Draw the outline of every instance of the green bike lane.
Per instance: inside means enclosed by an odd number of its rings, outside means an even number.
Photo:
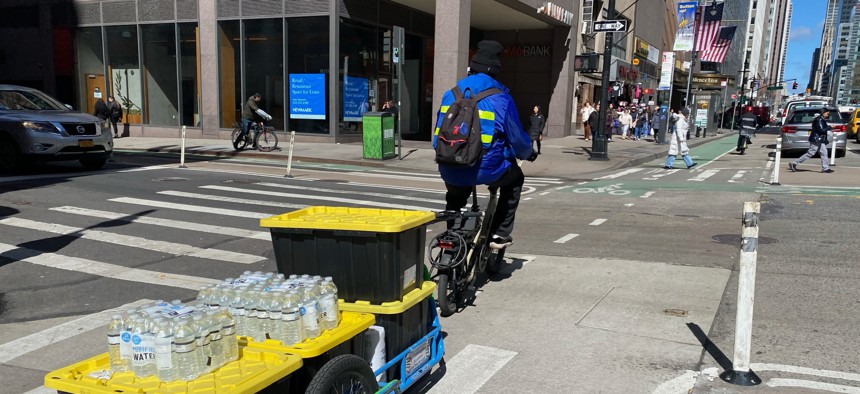
[[[591,194],[620,197],[647,198],[660,191],[686,191],[816,195],[860,197],[860,187],[845,186],[843,182],[832,182],[837,185],[825,185],[829,179],[817,177],[821,174],[814,174],[813,184],[804,184],[803,179],[789,179],[783,174],[783,185],[773,185],[760,182],[759,177],[767,170],[766,178],[769,182],[772,164],[765,167],[772,149],[759,149],[752,154],[759,154],[761,167],[740,169],[747,174],[743,181],[709,179],[702,181],[690,181],[698,175],[729,163],[730,158],[739,157],[732,154],[736,145],[735,133],[691,149],[691,156],[697,164],[691,171],[682,167],[674,170],[662,169],[666,158],[661,158],[636,167],[642,170],[615,178],[611,174],[605,179],[597,178],[593,180],[565,186],[556,190],[578,194]],[[848,170],[843,168],[841,176],[848,177]],[[676,164],[684,165],[679,156]],[[732,169],[720,168],[730,174]],[[745,158],[752,158],[749,151]],[[631,169],[614,171],[620,173]],[[769,136],[761,136],[758,138],[769,138]],[[784,159],[780,165],[785,167]]]

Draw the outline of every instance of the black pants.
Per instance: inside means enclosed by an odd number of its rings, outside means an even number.
[[[498,235],[503,237],[508,236],[512,233],[515,216],[520,199],[522,188],[524,181],[524,174],[518,165],[514,162],[504,175],[495,182],[487,186],[492,188],[496,187],[500,188],[498,202],[493,222],[490,228],[492,234]],[[452,185],[446,182],[447,193],[446,194],[446,210],[459,210],[466,206],[472,190],[472,186],[458,186]]]
[[[539,154],[540,153],[541,147],[541,140],[539,137],[536,139],[532,139],[533,142],[532,147],[533,145],[533,150],[535,149],[534,146],[535,141],[537,146],[536,150]]]
[[[113,131],[116,136],[117,136],[121,135],[119,134],[117,124],[118,120],[113,120],[115,119],[111,118],[110,121]]]

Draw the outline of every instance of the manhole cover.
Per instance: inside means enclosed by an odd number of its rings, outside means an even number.
[[[160,178],[156,178],[152,181],[159,182],[168,182],[185,181],[189,180],[188,178],[176,177],[164,177]]]
[[[663,311],[667,316],[678,317],[685,317],[688,315],[688,311],[680,309],[667,309]]]
[[[711,238],[715,241],[722,244],[733,245],[740,245],[741,241],[741,236],[734,234],[722,234],[718,235],[715,235]],[[764,237],[760,236],[758,239],[758,244],[773,244],[778,242],[778,240],[774,238],[770,237]]]
[[[230,180],[225,180],[220,183],[231,184],[255,184],[259,181],[254,180],[240,179],[234,179]]]

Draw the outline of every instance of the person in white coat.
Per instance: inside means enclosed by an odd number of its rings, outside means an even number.
[[[686,142],[686,137],[689,130],[689,124],[687,118],[689,115],[689,110],[686,107],[679,112],[675,109],[669,120],[669,133],[670,145],[668,155],[663,169],[674,169],[673,165],[678,154],[682,155],[682,157],[688,169],[690,169],[696,165],[689,156],[689,149]]]

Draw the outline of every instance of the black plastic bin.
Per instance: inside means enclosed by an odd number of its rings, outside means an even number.
[[[278,271],[286,275],[303,274],[331,276],[338,287],[338,297],[347,302],[362,300],[375,304],[402,300],[404,295],[423,285],[423,266],[427,223],[436,217],[432,212],[333,207],[310,207],[298,211],[263,219],[260,225],[270,228]]]

